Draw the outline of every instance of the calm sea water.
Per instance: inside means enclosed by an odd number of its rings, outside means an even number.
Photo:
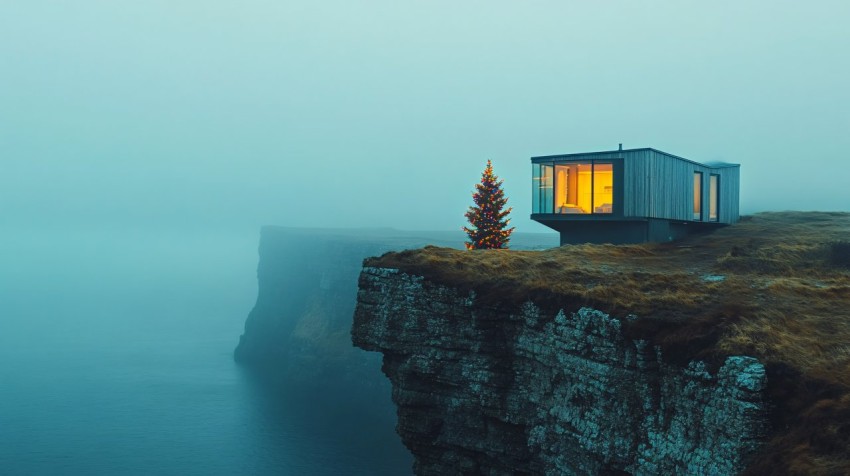
[[[365,410],[362,404],[285,385],[275,385],[232,362],[232,352],[256,294],[257,235],[150,233],[143,235],[102,230],[56,235],[32,232],[5,233],[0,254],[0,474],[18,475],[135,474],[189,475],[234,474],[333,475],[410,475],[411,458],[394,433],[392,411]]]

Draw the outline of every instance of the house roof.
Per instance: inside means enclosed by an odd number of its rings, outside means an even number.
[[[716,168],[739,167],[740,164],[721,162],[716,161],[712,162],[701,163],[652,148],[636,148],[632,149],[621,149],[606,151],[562,154],[530,157],[533,163],[545,159],[567,159],[598,155],[604,155],[619,154],[635,152],[653,151],[657,153],[698,165]]]

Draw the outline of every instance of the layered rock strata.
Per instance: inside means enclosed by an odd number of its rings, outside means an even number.
[[[758,360],[745,356],[731,356],[714,372],[698,360],[683,366],[666,362],[660,348],[645,340],[627,338],[623,322],[589,307],[547,314],[531,301],[520,307],[478,303],[474,293],[463,292],[388,268],[365,268],[361,271],[352,335],[355,346],[383,353],[383,371],[392,383],[392,396],[398,412],[397,432],[415,457],[414,472],[419,475],[483,474],[490,475],[542,474],[737,474],[746,467],[748,457],[758,450],[766,434],[765,369]]]

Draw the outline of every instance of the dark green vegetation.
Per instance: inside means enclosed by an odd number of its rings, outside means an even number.
[[[397,268],[432,281],[475,292],[477,299],[499,309],[517,308],[529,299],[548,311],[573,310],[589,305],[621,319],[624,329],[634,337],[646,339],[662,347],[666,360],[685,362],[697,358],[714,365],[729,355],[752,355],[765,363],[769,378],[768,396],[774,405],[772,417],[773,430],[763,451],[751,462],[748,474],[850,474],[850,269],[846,268],[847,249],[844,244],[850,235],[850,213],[783,212],[757,214],[711,234],[695,235],[674,243],[618,246],[608,245],[574,245],[543,251],[462,251],[433,247],[384,255],[364,262],[368,266]],[[623,319],[631,313],[643,319]]]

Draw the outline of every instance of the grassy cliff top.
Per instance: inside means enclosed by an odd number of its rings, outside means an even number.
[[[850,213],[796,212],[768,212],[745,217],[737,224],[670,243],[631,245],[573,245],[542,251],[518,251],[506,250],[464,251],[432,247],[389,254],[366,260],[366,266],[394,268],[452,287],[474,291],[480,303],[496,307],[517,306],[529,300],[549,311],[572,310],[588,305],[620,318],[632,313],[642,318],[633,322],[623,321],[626,332],[660,345],[669,360],[703,359],[715,363],[730,355],[753,355],[767,365],[770,397],[777,405],[773,421],[776,432],[765,454],[754,463],[754,472],[784,468],[791,474],[850,474],[850,249]]]

